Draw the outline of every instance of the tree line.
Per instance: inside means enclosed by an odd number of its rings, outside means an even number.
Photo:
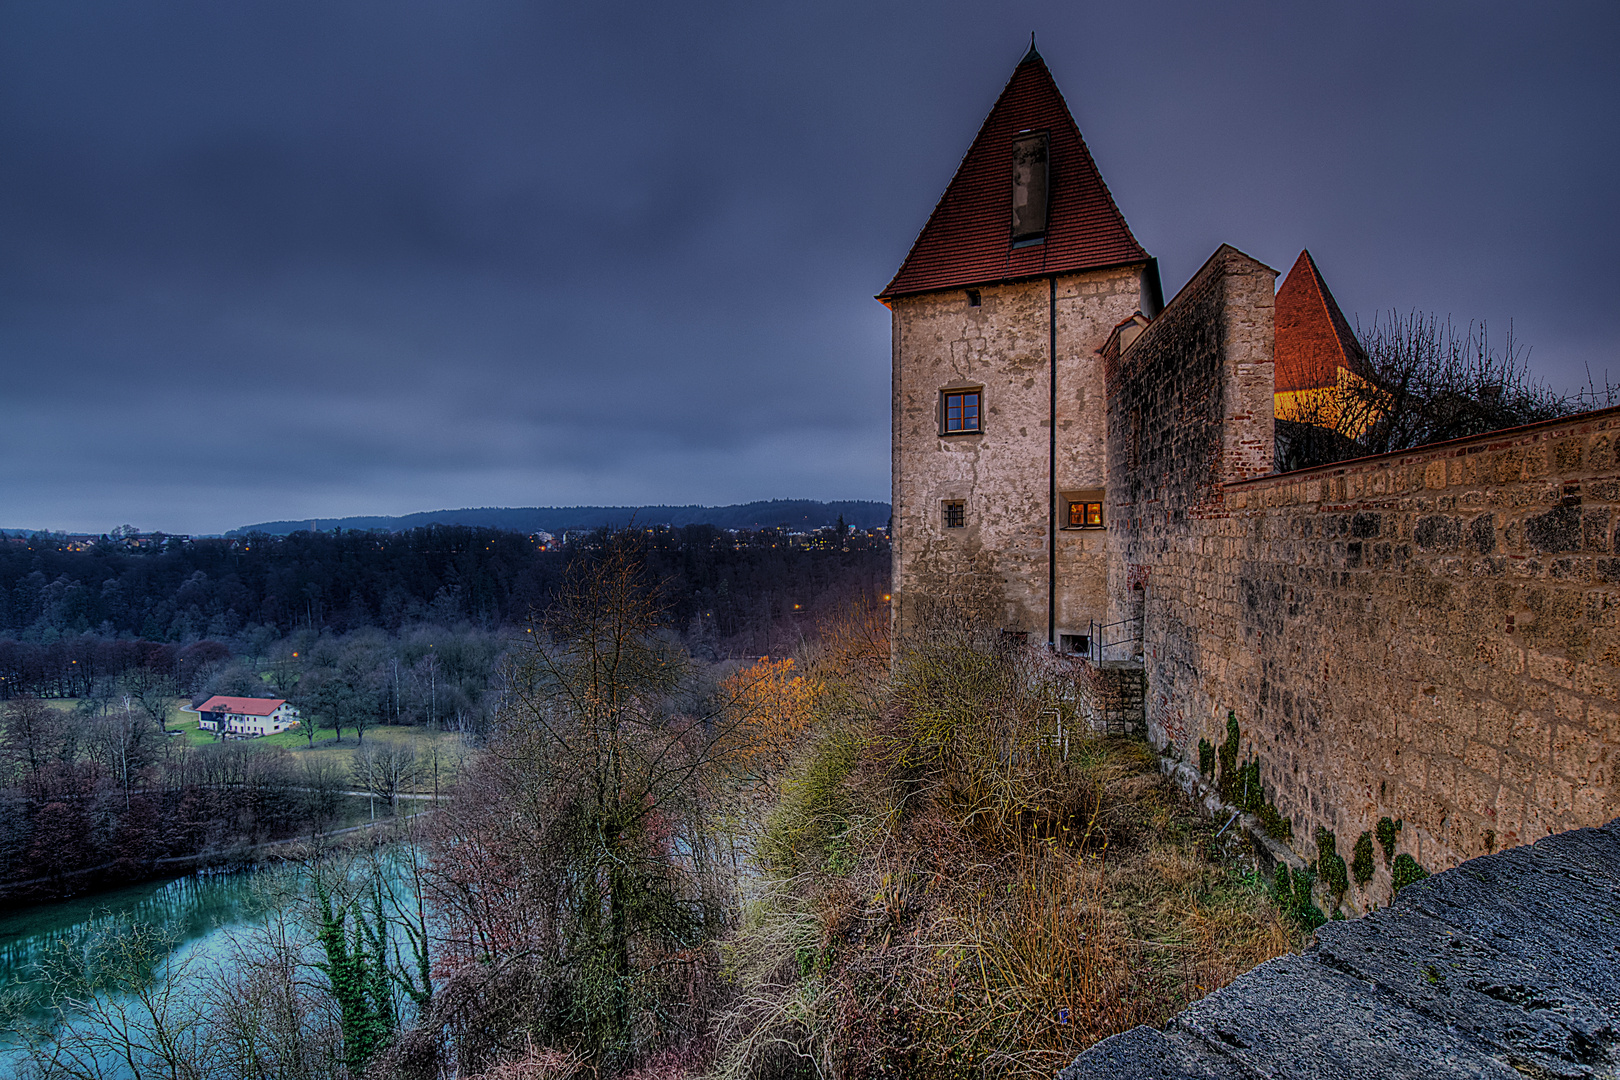
[[[136,667],[171,678],[180,692],[200,691],[230,657],[260,658],[297,634],[310,640],[374,630],[398,637],[416,625],[473,626],[489,631],[520,625],[532,610],[546,607],[571,560],[606,543],[606,530],[548,550],[526,535],[486,529],[435,526],[398,534],[338,532],[172,542],[156,550],[134,550],[111,542],[82,551],[62,538],[45,535],[0,542],[0,700],[24,693],[47,697],[84,697]],[[650,575],[662,582],[669,622],[701,657],[766,652],[835,595],[881,587],[888,575],[888,541],[880,534],[835,528],[796,538],[775,530],[729,533],[707,526],[649,529],[639,533]]]

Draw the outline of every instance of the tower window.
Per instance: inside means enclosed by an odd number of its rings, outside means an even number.
[[[1067,520],[1066,524],[1068,528],[1103,528],[1103,504],[1099,501],[1069,501],[1067,505]]]
[[[950,390],[942,392],[941,421],[941,434],[970,434],[981,432],[981,390]]]
[[[948,529],[961,528],[965,527],[965,503],[961,500],[952,500],[943,502],[943,513],[944,527]]]
[[[1014,138],[1012,152],[1011,240],[1014,246],[1024,246],[1042,241],[1047,228],[1049,155],[1048,136],[1046,132],[1024,132]]]

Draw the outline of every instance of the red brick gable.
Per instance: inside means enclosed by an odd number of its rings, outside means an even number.
[[[1020,64],[984,122],[951,181],[892,282],[877,298],[883,300],[910,294],[1137,263],[1151,258],[1135,239],[1114,202],[1046,65],[1032,47]],[[1011,245],[1012,179],[1012,141],[1019,132],[1044,130],[1050,134],[1050,171],[1047,225],[1044,242],[1015,250]]]
[[[1366,357],[1308,251],[1304,249],[1276,294],[1274,364],[1276,390],[1282,392],[1337,386],[1337,370],[1343,367],[1364,378],[1370,373]]]

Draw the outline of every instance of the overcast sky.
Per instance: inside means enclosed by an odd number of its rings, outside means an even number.
[[[257,521],[461,507],[889,497],[889,321],[872,296],[889,281],[1034,31],[1121,209],[1174,292],[1222,241],[1283,270],[1308,246],[1353,323],[1396,307],[1514,327],[1540,376],[1561,390],[1585,382],[1586,365],[1619,379],[1620,4],[1274,3],[634,3],[35,3],[0,4],[0,526],[214,532]]]

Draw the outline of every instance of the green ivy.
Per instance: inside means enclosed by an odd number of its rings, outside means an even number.
[[[1292,840],[1293,834],[1293,827],[1290,819],[1282,817],[1274,805],[1268,802],[1258,808],[1255,812],[1267,834],[1276,839],[1286,841]]]
[[[1363,887],[1370,881],[1374,873],[1373,852],[1373,841],[1371,833],[1363,831],[1353,849],[1353,855],[1351,863],[1351,870],[1356,882]]]
[[[1238,722],[1234,711],[1228,710],[1227,737],[1220,746],[1218,751],[1219,763],[1219,773],[1218,788],[1223,799],[1229,803],[1235,803],[1239,780],[1237,774],[1237,758],[1240,734]]]
[[[1325,924],[1327,918],[1314,902],[1311,894],[1315,876],[1308,870],[1301,870],[1291,874],[1287,864],[1278,864],[1273,883],[1273,900],[1287,917],[1292,919],[1308,932]]]
[[[1327,884],[1332,894],[1336,908],[1350,888],[1345,861],[1336,851],[1336,838],[1334,832],[1318,827],[1314,835],[1318,852],[1317,865],[1323,881]]]
[[[1395,857],[1392,872],[1394,893],[1398,893],[1407,886],[1430,876],[1429,872],[1424,869],[1410,854],[1403,853]]]
[[[1200,738],[1198,745],[1199,755],[1199,772],[1207,779],[1214,779],[1216,765],[1216,747],[1206,739]]]
[[[1386,866],[1390,865],[1395,856],[1395,850],[1397,838],[1403,823],[1386,816],[1380,819],[1376,826],[1376,836],[1382,848]]]

